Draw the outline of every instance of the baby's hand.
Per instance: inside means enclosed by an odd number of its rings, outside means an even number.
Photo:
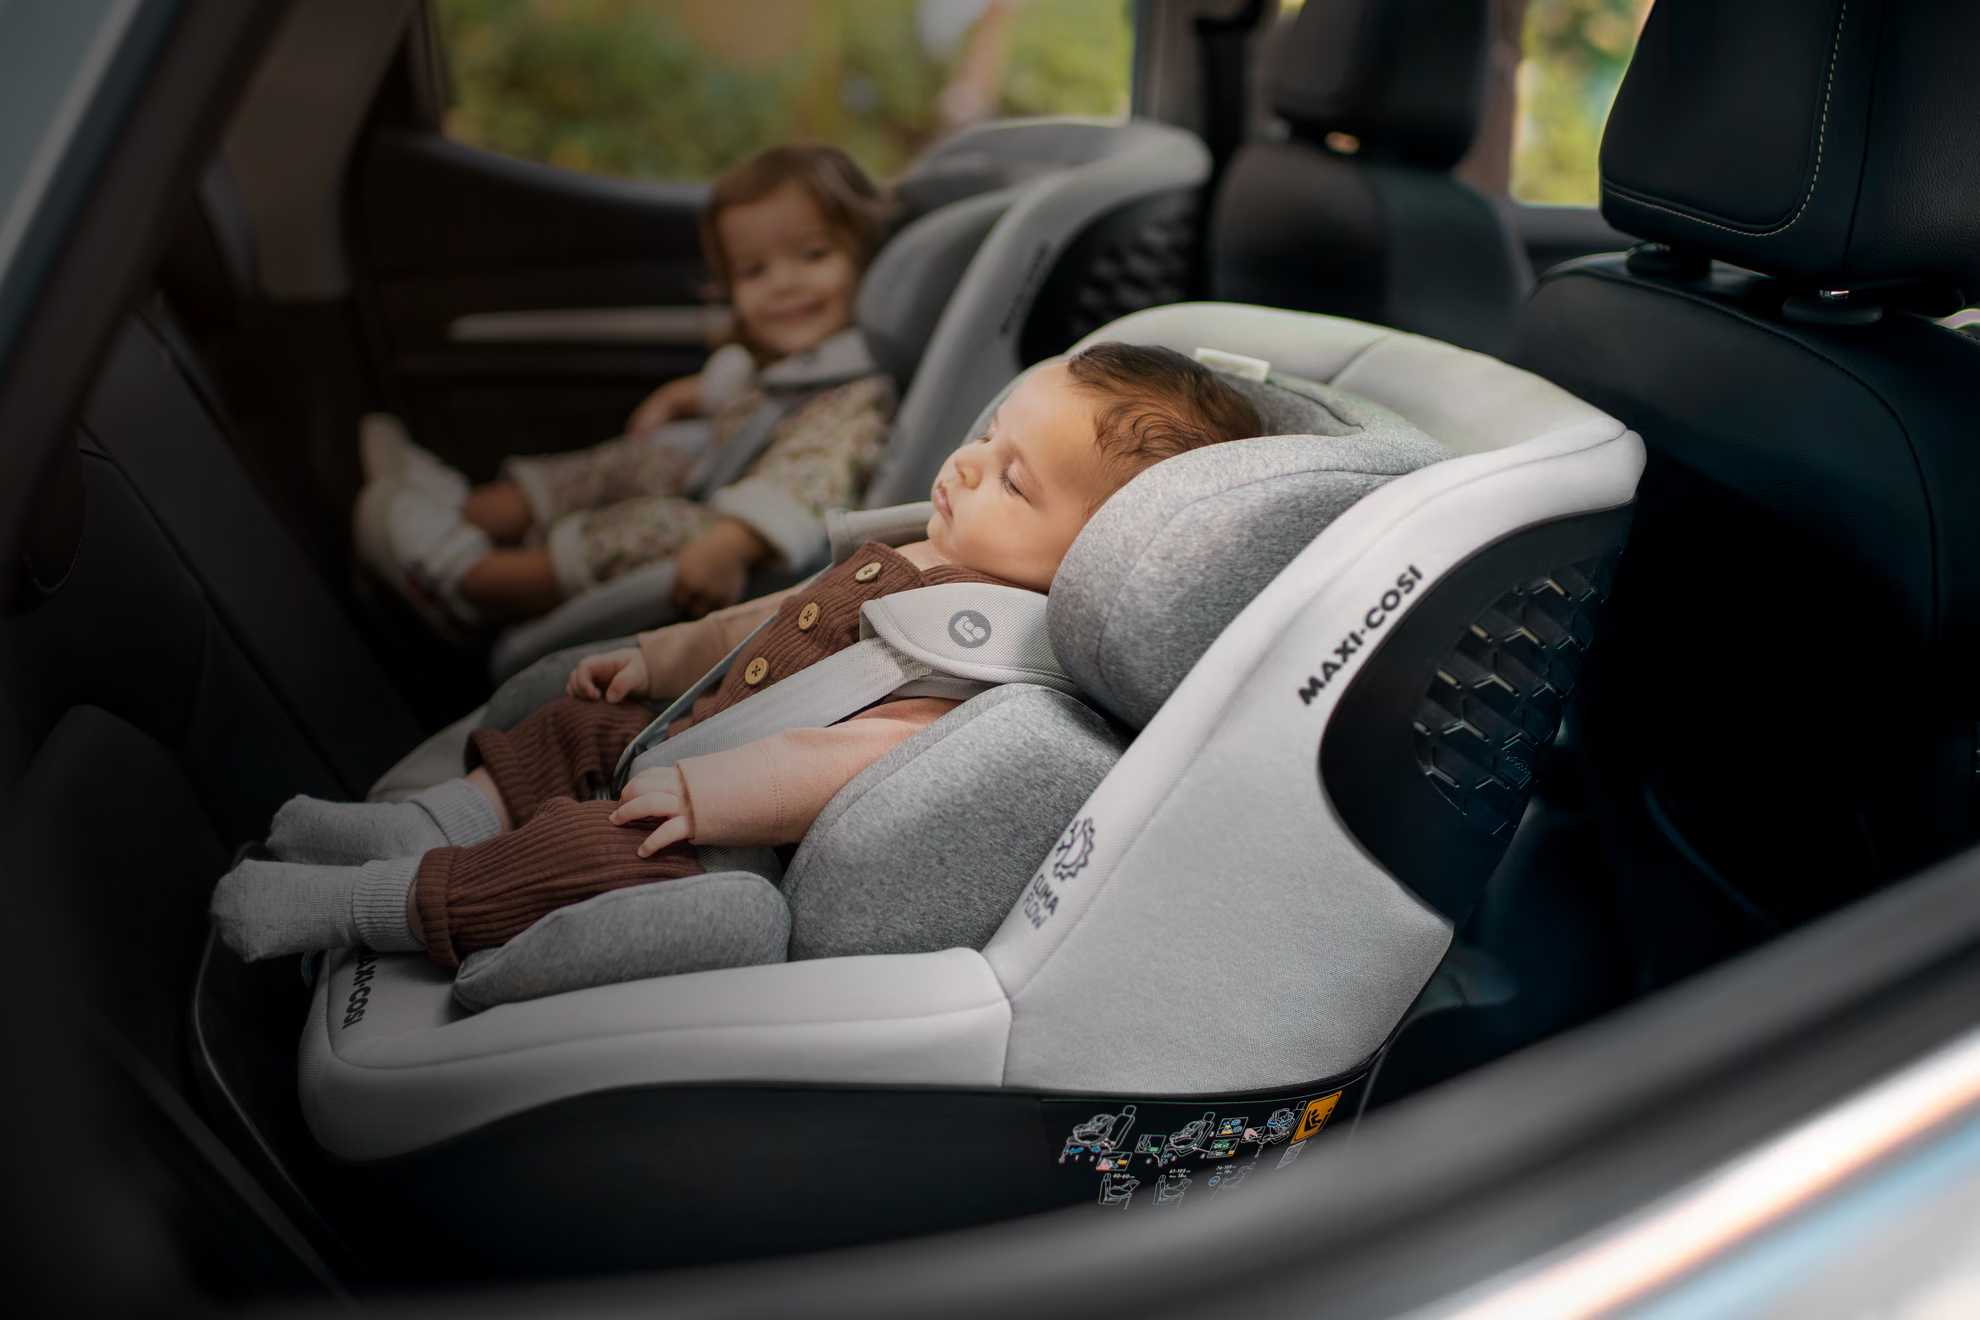
[[[645,771],[633,777],[621,793],[619,806],[609,818],[615,826],[643,818],[666,817],[665,823],[651,833],[637,849],[637,855],[644,858],[674,843],[691,839],[694,829],[692,809],[678,771],[674,766]]]
[[[630,698],[643,698],[648,692],[649,678],[643,653],[637,648],[624,648],[588,656],[579,661],[567,681],[567,696],[596,700],[602,695],[607,702],[618,703]]]

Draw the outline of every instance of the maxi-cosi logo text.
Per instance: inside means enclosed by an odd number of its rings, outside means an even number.
[[[1303,704],[1310,704],[1333,680],[1346,671],[1365,647],[1369,638],[1381,628],[1422,581],[1421,571],[1411,564],[1396,580],[1394,586],[1387,590],[1362,613],[1359,626],[1349,631],[1323,661],[1317,674],[1311,675],[1297,691]]]
[[[346,1029],[363,1019],[367,1008],[377,964],[376,954],[367,953],[360,956],[356,964],[350,992],[342,1025]]]

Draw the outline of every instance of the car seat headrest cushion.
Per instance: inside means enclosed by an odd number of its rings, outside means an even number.
[[[1980,112],[1972,97],[1972,52],[1980,46],[1980,5],[1882,5],[1864,0],[1756,0],[1731,6],[1717,0],[1660,0],[1649,16],[1607,124],[1601,149],[1602,213],[1610,224],[1639,237],[1684,247],[1765,273],[1843,289],[1883,280],[1933,280],[1980,294]]]
[[[1295,557],[1350,505],[1397,476],[1454,456],[1450,450],[1391,412],[1326,387],[1279,378],[1274,381],[1288,396],[1310,395],[1309,433],[1331,428],[1332,434],[1286,434],[1216,445],[1161,462],[1140,474],[1107,502],[1084,529],[1063,562],[1051,592],[1047,619],[1054,653],[1084,694],[1133,728],[1143,727],[1225,627]],[[1294,406],[1282,397],[1274,405],[1288,411]]]
[[[1489,68],[1492,0],[1309,0],[1285,30],[1274,37],[1268,60],[1267,89],[1273,109],[1287,120],[1296,136],[1317,143],[1335,131],[1358,139],[1360,158],[1448,169],[1467,153],[1482,120]]]

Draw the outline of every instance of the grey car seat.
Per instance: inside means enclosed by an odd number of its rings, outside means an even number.
[[[996,122],[960,132],[921,158],[900,183],[912,208],[932,208],[909,223],[883,248],[862,284],[855,315],[880,366],[901,383],[904,392],[885,453],[867,494],[868,506],[879,507],[923,499],[953,440],[1025,363],[1062,350],[1081,335],[1120,314],[1186,296],[1196,194],[1208,173],[1208,155],[1194,135],[1156,122],[1035,119]],[[556,650],[670,622],[672,567],[665,562],[602,585],[503,635],[490,660],[497,682]],[[752,581],[752,594],[777,589],[823,565],[791,565]]]
[[[1289,129],[1286,141],[1256,141],[1238,152],[1220,183],[1211,218],[1209,288],[1217,298],[1330,313],[1397,327],[1493,354],[1505,353],[1531,277],[1525,256],[1488,201],[1450,173],[1471,146],[1483,114],[1490,48],[1491,0],[1309,0],[1267,51],[1266,97]]]
[[[1256,1158],[1278,1137],[1267,1117],[1289,1109],[1303,1141],[1343,1106],[1431,975],[1509,837],[1575,679],[1625,526],[1643,455],[1632,432],[1553,386],[1484,356],[1365,324],[1270,309],[1188,303],[1139,313],[1097,332],[1112,339],[1246,353],[1389,409],[1435,440],[1372,446],[1361,432],[1251,440],[1190,455],[1144,473],[1099,514],[1070,554],[1048,606],[1053,650],[1102,716],[1045,690],[1005,686],[963,705],[849,784],[815,825],[787,875],[792,960],[605,985],[466,1013],[445,974],[420,957],[343,953],[320,976],[302,1047],[300,1096],[312,1132],[366,1193],[364,1231],[484,1270],[625,1265],[856,1240],[1082,1200],[1137,1160]],[[1003,910],[975,930],[893,921],[895,898],[976,892],[1001,886]],[[1111,1147],[1068,1158],[1067,1133],[1132,1106],[1140,1126]],[[863,901],[876,918],[863,934],[833,916]]]
[[[1584,259],[1548,273],[1524,317],[1516,359],[1639,428],[1652,453],[1636,538],[1620,584],[1616,647],[1590,692],[1585,748],[1643,981],[1662,984],[1944,856],[1974,837],[1977,696],[1966,680],[1980,637],[1980,546],[1969,512],[1980,499],[1980,343],[1934,321],[1980,291],[1980,111],[1971,94],[1971,53],[1980,46],[1980,9],[1932,3],[1658,0],[1621,88],[1601,148],[1603,218],[1650,243],[1628,254]]]

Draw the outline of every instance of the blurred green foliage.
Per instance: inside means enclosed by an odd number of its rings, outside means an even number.
[[[451,95],[446,131],[459,140],[519,157],[600,174],[670,180],[706,180],[764,146],[797,140],[841,145],[878,177],[891,177],[941,132],[940,97],[957,73],[970,39],[967,24],[944,49],[928,49],[923,0],[434,0]],[[1127,0],[1004,0],[1010,12],[996,63],[998,113],[1112,115],[1126,110],[1131,37]]]
[[[1519,99],[1510,191],[1522,201],[1594,206],[1598,200],[1598,147],[1608,113],[1651,0],[1528,0],[1524,32],[1524,56],[1519,75]]]

